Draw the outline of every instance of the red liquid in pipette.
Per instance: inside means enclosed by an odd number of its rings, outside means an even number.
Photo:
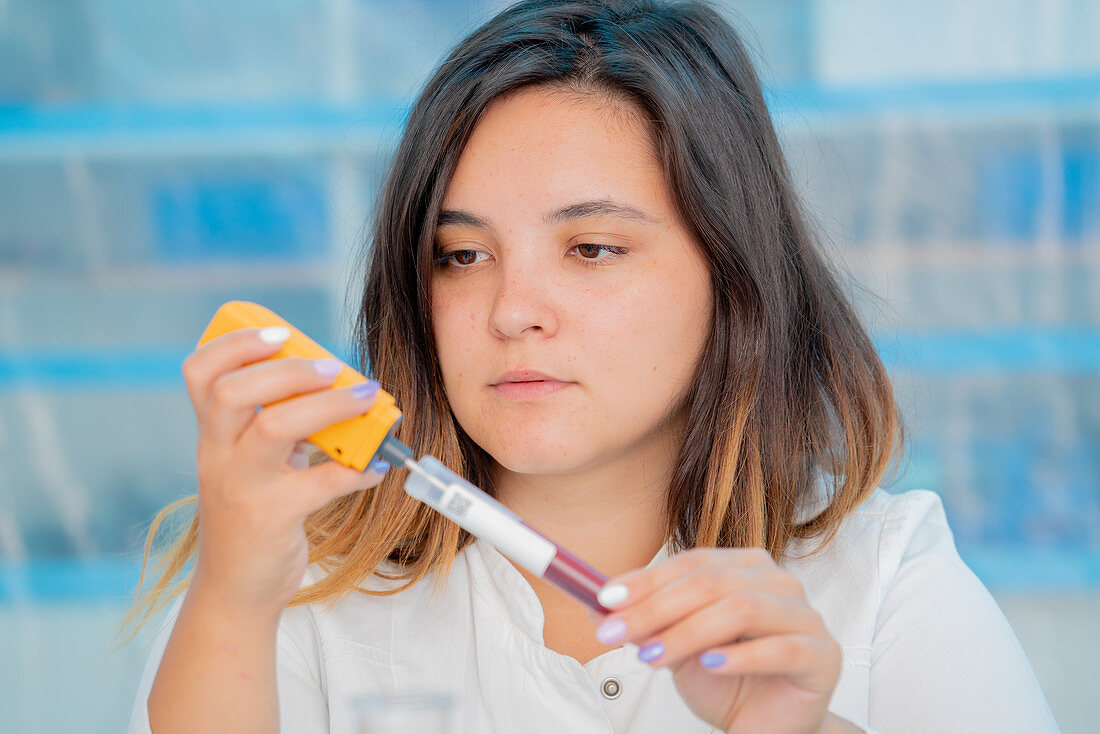
[[[609,614],[613,611],[605,607],[598,601],[597,595],[599,591],[608,580],[606,576],[555,544],[556,552],[542,577],[594,610],[602,614]],[[539,531],[530,528],[540,535]]]

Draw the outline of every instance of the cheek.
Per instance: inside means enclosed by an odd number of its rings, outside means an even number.
[[[484,332],[484,318],[477,306],[471,299],[463,299],[452,294],[433,295],[432,305],[433,313],[432,326],[445,387],[450,394],[456,394],[463,383],[463,378],[472,374],[470,367],[477,360],[480,348],[477,337]]]
[[[682,394],[691,378],[706,337],[710,311],[709,284],[700,284],[699,279],[666,277],[665,271],[656,270],[605,302],[604,306],[586,328],[585,351],[593,356],[586,363],[597,372],[605,388],[618,394],[628,414],[638,415],[665,408]]]

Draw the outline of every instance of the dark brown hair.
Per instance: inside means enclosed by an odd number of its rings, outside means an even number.
[[[603,2],[527,0],[503,10],[455,47],[434,73],[414,104],[382,190],[365,255],[365,285],[356,323],[359,366],[395,395],[406,416],[398,435],[419,454],[431,453],[491,493],[493,459],[465,434],[448,408],[431,329],[430,291],[436,222],[446,189],[468,138],[487,106],[505,95],[535,85],[624,102],[646,119],[676,207],[708,262],[714,298],[710,333],[685,402],[686,433],[667,494],[668,539],[675,548],[763,546],[778,560],[793,538],[831,538],[841,521],[877,486],[904,437],[889,378],[870,340],[822,254],[801,209],[750,58],[735,29],[706,2]],[[389,559],[404,566],[399,578],[413,584],[437,569],[441,580],[470,535],[444,517],[405,495],[396,471],[376,488],[338,498],[306,518],[312,557],[329,575],[295,595],[292,605],[345,597]],[[187,583],[169,584],[195,552],[196,518],[165,554],[159,580],[144,601],[144,621]],[[801,522],[797,514],[817,486],[824,494],[823,511]],[[149,532],[145,559],[161,519],[191,497],[161,511]]]

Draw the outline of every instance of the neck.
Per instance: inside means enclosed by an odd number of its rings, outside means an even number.
[[[643,445],[609,460],[562,474],[519,474],[498,466],[494,484],[498,499],[538,531],[610,578],[647,565],[667,539],[666,498],[677,455],[679,432],[670,430],[653,437]],[[537,589],[540,581],[520,567],[521,571]]]

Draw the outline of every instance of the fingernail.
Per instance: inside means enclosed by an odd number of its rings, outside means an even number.
[[[370,463],[369,468],[372,471],[379,474],[385,474],[391,467],[390,463],[384,459],[375,459]]]
[[[290,331],[287,327],[279,326],[262,328],[258,333],[260,339],[264,344],[273,345],[286,341],[290,335]]]
[[[706,652],[700,658],[701,665],[707,668],[712,668],[720,666],[726,662],[726,655],[720,652]]]
[[[625,622],[619,619],[611,619],[600,624],[596,631],[596,637],[601,643],[610,644],[617,642],[624,638],[626,633],[626,626]]]
[[[350,389],[353,396],[358,399],[364,399],[376,395],[380,388],[380,384],[374,380],[370,380],[366,382],[357,384]]]
[[[654,642],[642,648],[638,654],[639,659],[646,663],[651,662],[662,655],[664,653],[665,649],[662,643],[658,642]]]
[[[605,607],[611,608],[625,602],[628,596],[628,588],[622,584],[610,584],[603,587],[598,593],[598,601]]]
[[[309,465],[309,457],[306,453],[294,451],[290,456],[289,461],[292,467],[296,470],[302,471],[310,468]]]
[[[333,359],[323,359],[314,361],[314,367],[319,374],[326,377],[332,377],[337,375],[343,370],[343,365],[339,360]]]

